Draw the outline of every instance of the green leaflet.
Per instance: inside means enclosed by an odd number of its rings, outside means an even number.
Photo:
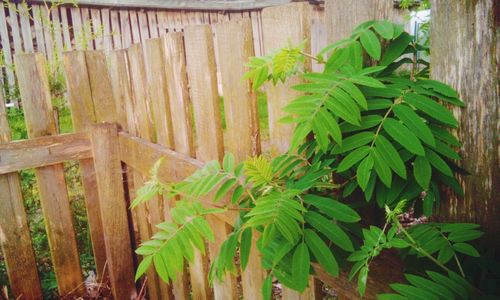
[[[308,211],[305,215],[305,221],[325,236],[335,244],[344,250],[350,252],[354,250],[352,242],[347,234],[336,224],[326,218],[320,214],[313,211]]]
[[[363,75],[355,75],[350,78],[350,82],[351,81],[354,83],[364,86],[375,88],[385,88],[385,85],[381,82],[379,80],[372,78],[374,77],[370,77]]]
[[[376,21],[373,25],[373,27],[377,33],[385,39],[389,39],[393,38],[394,32],[394,28],[392,23],[388,21],[384,20],[380,21]]]
[[[356,173],[357,182],[362,190],[365,191],[367,187],[370,178],[371,172],[372,169],[374,164],[373,159],[371,156],[367,156],[358,166]]]
[[[358,222],[361,218],[357,212],[347,205],[340,202],[336,200],[315,195],[309,194],[303,197],[305,203],[310,204],[316,207],[324,212],[329,216],[343,222],[349,223]]]
[[[267,275],[264,281],[262,288],[262,295],[264,300],[268,300],[271,299],[272,293],[272,281],[273,277],[270,273],[269,275]]]
[[[417,137],[403,124],[391,118],[388,118],[384,121],[383,126],[384,130],[395,140],[405,148],[409,151],[413,153],[421,156],[425,155],[424,149]]]
[[[143,259],[137,269],[135,276],[135,281],[137,281],[147,270],[150,266],[152,262],[153,258],[153,256],[148,256],[144,258]]]
[[[408,33],[404,32],[400,36],[390,43],[390,44],[385,51],[383,56],[381,60],[380,61],[380,65],[385,66],[389,65],[402,55],[402,54],[411,42],[412,38]]]
[[[379,135],[376,140],[375,144],[377,148],[377,151],[380,156],[391,169],[402,178],[405,179],[407,178],[406,168],[402,159],[398,152],[394,147],[383,135]]]
[[[402,104],[398,104],[393,107],[393,110],[396,115],[413,133],[425,143],[431,146],[435,146],[436,144],[433,134],[429,128],[422,120],[411,108],[407,106]]]
[[[341,88],[349,94],[359,105],[360,106],[366,110],[368,107],[367,101],[365,97],[358,87],[348,81],[342,81],[339,85],[340,89]]]
[[[340,128],[343,133],[346,133],[358,131],[371,128],[374,127],[379,124],[382,120],[382,116],[378,115],[366,115],[368,116],[363,116],[361,117],[361,121],[359,125],[354,125],[344,122],[340,124]]]
[[[451,177],[453,176],[453,173],[447,163],[437,154],[433,151],[429,149],[426,149],[425,154],[426,157],[432,166],[438,170],[445,175]]]
[[[365,145],[369,143],[373,140],[374,136],[374,133],[370,131],[365,131],[351,136],[344,139],[342,145],[339,145],[335,146],[332,152],[334,154],[339,154],[344,153],[357,148],[361,146]]]
[[[453,248],[457,251],[470,256],[475,257],[479,257],[480,255],[478,251],[472,246],[470,244],[464,243],[455,243],[453,246]]]
[[[251,254],[252,238],[252,228],[248,228],[243,231],[243,232],[241,236],[240,245],[240,258],[241,266],[242,270],[245,270],[249,260],[250,252]]]
[[[390,168],[383,158],[383,157],[378,149],[379,148],[374,148],[371,152],[371,157],[373,158],[374,164],[374,168],[378,176],[385,186],[386,185],[387,187],[391,187],[392,179],[392,173]]]
[[[405,101],[430,116],[434,119],[442,123],[455,128],[457,127],[458,123],[452,113],[444,107],[435,101],[425,96],[413,93],[408,93],[403,96],[403,98]]]
[[[238,181],[236,178],[232,178],[223,183],[217,192],[214,198],[214,202],[217,202],[221,200],[228,192],[231,188],[235,186]]]
[[[415,179],[420,186],[424,189],[428,189],[431,178],[432,172],[431,166],[429,162],[426,157],[421,156],[417,156],[413,164],[413,172]]]
[[[328,247],[318,235],[313,231],[309,229],[305,229],[304,233],[305,235],[305,241],[308,247],[311,251],[316,259],[319,263],[330,275],[335,276],[339,276],[339,268],[336,260],[332,253]]]
[[[339,172],[343,172],[349,169],[350,168],[362,159],[367,156],[370,151],[371,148],[368,146],[361,146],[347,155],[341,162],[337,170]]]
[[[310,258],[308,249],[305,243],[299,243],[293,255],[292,264],[292,280],[294,284],[298,291],[303,292],[308,285],[310,264]]]
[[[360,40],[363,47],[370,56],[376,60],[380,60],[381,52],[381,46],[380,42],[375,34],[369,29],[365,29],[367,30],[362,31],[360,36]]]

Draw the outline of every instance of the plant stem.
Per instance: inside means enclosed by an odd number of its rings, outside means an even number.
[[[437,265],[444,270],[449,273],[452,271],[448,268],[425,250],[425,249],[421,248],[418,244],[413,238],[400,223],[396,216],[393,216],[393,221],[401,232],[406,236],[411,243],[410,246],[418,252],[420,253],[432,261]]]

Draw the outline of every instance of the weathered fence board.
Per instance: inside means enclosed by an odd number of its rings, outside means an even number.
[[[93,101],[91,83],[89,77],[86,57],[86,53],[82,51],[73,51],[64,53],[63,59],[67,86],[67,97],[71,110],[73,126],[76,131],[88,130],[91,124],[97,122],[96,113]],[[103,273],[106,260],[106,256],[103,231],[102,230],[102,220],[99,205],[99,199],[96,187],[96,179],[94,167],[92,159],[80,160],[80,166],[88,216],[88,219],[97,274],[100,279]]]
[[[46,166],[57,164],[70,160],[86,159],[92,157],[90,146],[86,132],[79,132],[79,133],[50,136],[36,138],[8,143],[0,146],[0,174],[5,174],[21,170]]]
[[[281,6],[267,8],[262,11],[263,42],[265,54],[271,53],[277,49],[291,45],[294,46],[306,40],[304,52],[309,53],[311,48],[309,39],[311,30],[311,8],[306,2],[296,3]],[[288,150],[289,142],[294,128],[292,124],[285,124],[277,122],[284,116],[283,107],[288,103],[300,95],[300,93],[289,88],[298,83],[299,78],[291,78],[285,83],[279,83],[275,86],[268,84],[266,88],[268,99],[269,127],[272,153],[282,153]],[[310,61],[306,60],[306,65],[310,65]]]
[[[76,243],[69,202],[64,175],[63,165],[59,164],[35,169],[40,196],[48,237],[56,277],[58,284],[59,294],[63,296],[75,292],[81,292],[82,275]],[[45,68],[45,60],[42,54],[23,54],[15,56],[15,60],[20,92],[24,110],[29,138],[57,134],[52,107],[47,75]]]
[[[252,40],[252,28],[250,20],[242,20],[238,23],[234,21],[222,23],[215,26],[218,56],[224,58],[219,61],[222,83],[227,135],[225,147],[227,151],[234,154],[237,162],[240,162],[251,156],[260,154],[260,144],[259,125],[256,96],[252,91],[249,81],[240,80],[247,69],[246,63],[250,57],[254,55],[254,46]],[[248,299],[261,299],[262,295],[260,291],[264,278],[264,271],[261,266],[260,257],[254,241],[251,250],[251,254],[246,271],[242,272],[243,298]]]
[[[458,179],[465,193],[464,198],[452,193],[447,193],[448,202],[441,206],[441,219],[465,222],[476,222],[485,228],[487,242],[493,244],[495,249],[500,249],[500,240],[497,235],[500,224],[500,207],[499,116],[500,96],[499,73],[500,48],[499,27],[499,5],[497,1],[481,1],[475,4],[464,1],[456,1],[449,3],[432,0],[431,38],[432,42],[431,60],[432,64],[431,77],[448,84],[457,90],[460,97],[465,102],[465,108],[454,108],[454,113],[460,124],[456,132],[459,140],[463,142],[460,152],[462,158],[462,166],[470,175],[459,175]]]
[[[134,280],[134,270],[130,237],[127,216],[127,208],[124,196],[124,192],[121,173],[122,170],[120,160],[117,125],[104,123],[104,124],[93,125],[91,137],[94,156],[94,165],[97,181],[97,187],[99,194],[102,219],[107,257],[107,261],[112,292],[115,299],[134,299],[137,295]]]
[[[42,299],[42,292],[37,270],[26,214],[23,201],[19,177],[17,172],[2,175],[0,175],[0,226],[2,234],[0,237],[0,244],[7,269],[7,274],[10,282],[13,295],[17,298],[21,297],[28,300]],[[10,132],[5,109],[5,103],[0,92],[0,146],[11,141]],[[5,160],[0,156],[0,163]]]
[[[140,44],[135,44],[127,50],[130,83],[131,85],[131,98],[129,100],[133,109],[130,113],[134,116],[133,123],[129,124],[133,129],[133,133],[149,141],[153,139],[152,125],[148,117],[147,98],[148,93],[146,89],[146,77],[144,65],[144,61],[142,47]],[[141,242],[149,239],[153,233],[150,225],[148,221],[150,217],[146,205],[138,205],[137,210],[138,224]],[[148,280],[147,282],[149,294],[152,299],[161,299],[161,297],[168,297],[168,293],[163,294],[160,285],[163,285],[153,269],[148,270]],[[145,175],[133,171],[132,175],[134,182],[134,186],[139,187],[143,185],[146,180]]]
[[[215,57],[211,27],[207,25],[198,25],[185,27],[186,59],[190,85],[190,92],[195,118],[197,150],[196,157],[202,161],[221,160],[224,154],[220,112],[219,105],[220,100],[217,90],[217,86]],[[215,243],[209,243],[209,255],[212,262],[215,258],[218,250],[231,231],[229,226],[215,217],[209,216],[208,220],[211,225],[215,235]],[[237,298],[237,284],[236,279],[233,274],[228,274],[223,282],[214,281],[214,297],[217,299],[233,299]]]

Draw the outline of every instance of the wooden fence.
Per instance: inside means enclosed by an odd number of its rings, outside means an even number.
[[[0,10],[0,42],[4,58],[4,66],[0,72],[0,81],[5,81],[5,86],[14,87],[16,83],[13,65],[13,58],[14,54],[39,52],[44,53],[51,63],[61,57],[63,51],[76,50],[108,50],[127,48],[134,43],[143,42],[150,38],[156,38],[164,35],[168,32],[181,32],[185,26],[200,24],[211,24],[225,21],[247,19],[251,20],[255,54],[260,56],[263,52],[263,44],[262,17],[261,8],[247,10],[243,11],[171,10],[159,8],[145,8],[147,9],[82,5],[77,7],[68,4],[51,6],[40,2],[16,3],[12,0],[8,0],[4,8]],[[318,50],[325,45],[326,40],[323,17],[323,10],[321,6],[312,5],[312,44],[313,50]]]
[[[38,299],[42,296],[16,171],[28,168],[35,169],[59,294],[63,296],[82,294],[83,281],[76,244],[62,162],[79,159],[98,278],[108,277],[115,299],[129,299],[135,297],[133,246],[138,242],[147,239],[156,231],[154,225],[169,217],[168,205],[158,198],[133,210],[129,227],[126,193],[133,197],[135,188],[143,184],[152,165],[159,157],[167,157],[160,177],[167,181],[180,180],[208,160],[221,159],[225,151],[233,151],[239,160],[260,153],[260,143],[256,96],[250,89],[249,83],[241,80],[247,59],[256,53],[251,19],[247,18],[210,25],[192,25],[184,27],[184,32],[170,32],[158,38],[149,39],[121,50],[107,51],[69,51],[62,55],[75,134],[57,135],[46,70],[47,64],[44,54],[17,54],[13,58],[30,140],[8,143],[8,126],[2,113],[2,145],[0,149],[0,226],[3,232],[1,240],[13,294],[29,299]],[[241,274],[241,279],[231,275],[222,283],[216,283],[212,289],[207,282],[208,264],[230,231],[235,214],[230,213],[210,220],[217,240],[209,246],[208,258],[198,255],[182,277],[170,286],[163,284],[152,270],[147,273],[147,291],[150,299],[235,299],[241,294],[247,299],[259,299],[264,274],[257,256],[253,256],[248,269]],[[310,37],[312,8],[306,3],[295,3],[290,5],[264,9],[261,14],[264,51],[268,52],[289,42],[298,43]],[[288,141],[290,129],[277,123],[283,102],[292,97],[285,87],[269,87],[269,97],[277,98],[269,102],[270,124],[273,148],[282,149]],[[227,129],[222,128],[217,72],[220,73]],[[115,125],[92,125],[103,122],[119,123],[123,131],[118,132]],[[126,171],[127,183],[124,190],[121,161]],[[285,295],[295,293],[284,290]],[[216,63],[216,56],[223,58]],[[314,294],[314,287],[308,294]]]
[[[130,212],[127,208],[136,188],[143,184],[154,162],[161,157],[165,157],[164,167],[160,171],[160,178],[168,182],[181,180],[208,161],[222,158],[225,151],[230,151],[240,160],[262,152],[256,98],[247,81],[241,80],[249,57],[306,40],[305,52],[312,48],[311,29],[314,23],[314,9],[307,3],[294,3],[288,5],[266,8],[257,13],[259,19],[221,16],[224,21],[211,25],[186,25],[181,32],[176,30],[145,36],[122,32],[120,40],[111,35],[107,41],[92,41],[96,48],[108,50],[75,50],[62,53],[63,67],[75,133],[58,135],[52,105],[46,68],[49,63],[44,53],[15,54],[14,63],[29,136],[29,140],[10,142],[4,104],[0,103],[0,238],[13,294],[28,299],[41,299],[41,289],[19,186],[18,171],[31,168],[35,170],[58,289],[60,296],[79,295],[83,293],[82,277],[62,163],[69,160],[79,160],[98,278],[108,278],[115,299],[130,299],[137,296],[137,287],[133,280],[136,265],[133,250],[139,241],[147,240],[156,230],[154,225],[169,218],[169,204],[158,197]],[[246,299],[259,299],[264,273],[257,255],[251,256],[248,269],[239,276],[228,275],[225,281],[210,287],[207,281],[208,265],[231,229],[236,213],[229,212],[209,220],[216,237],[215,243],[210,244],[207,258],[197,253],[195,260],[178,280],[170,285],[161,282],[153,270],[148,271],[146,284],[149,299],[237,299],[241,294]],[[299,80],[294,78],[290,83],[267,87],[271,153],[287,149],[292,127],[279,123],[282,107],[296,95],[288,86]],[[318,268],[318,276],[311,279],[311,286],[302,296],[288,289],[283,290],[283,299],[313,299],[321,297],[318,278],[334,286],[345,285],[346,295],[352,296],[355,287],[343,277],[333,282]],[[366,19],[389,15],[392,8],[392,1],[387,0],[385,7],[366,15]],[[391,270],[382,266],[380,279],[386,280]],[[344,11],[330,10],[329,18],[335,18]],[[226,128],[222,129],[221,100],[223,104]],[[148,13],[127,10],[127,17]],[[351,28],[360,20],[352,20]],[[116,45],[123,49],[111,50]],[[114,17],[110,10],[111,25]]]

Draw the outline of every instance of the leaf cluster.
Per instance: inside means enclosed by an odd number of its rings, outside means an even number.
[[[300,292],[306,290],[316,263],[332,276],[339,276],[341,267],[351,263],[350,279],[357,277],[359,294],[364,296],[371,261],[386,249],[396,249],[404,257],[426,258],[442,272],[426,271],[427,277],[407,274],[408,284],[393,284],[393,289],[400,294],[380,295],[386,299],[399,299],[450,296],[449,285],[465,278],[460,262],[461,256],[480,256],[471,241],[482,235],[475,224],[423,224],[409,228],[402,227],[398,217],[411,207],[417,213],[430,217],[440,201],[439,189],[442,183],[461,193],[460,186],[454,177],[455,172],[464,172],[456,163],[460,158],[455,149],[461,145],[449,130],[457,127],[458,122],[448,108],[463,105],[453,88],[428,78],[428,63],[418,61],[418,52],[426,50],[399,26],[387,21],[368,21],[358,26],[350,37],[328,46],[315,56],[303,53],[304,44],[286,47],[268,56],[251,59],[247,75],[256,90],[269,80],[275,85],[297,75],[303,82],[292,88],[302,94],[283,109],[288,114],[281,122],[294,123],[295,129],[288,152],[271,159],[258,155],[238,164],[230,153],[221,162],[210,162],[180,183],[162,184],[157,175],[159,164],[153,169],[152,178],[139,192],[133,206],[140,205],[158,193],[170,198],[174,196],[181,199],[176,202],[171,221],[163,223],[151,241],[146,242],[136,251],[145,256],[138,275],[142,275],[152,262],[163,280],[172,280],[182,268],[183,259],[192,260],[194,251],[205,252],[204,243],[212,239],[210,228],[203,220],[206,214],[217,213],[229,208],[239,210],[239,216],[233,227],[233,231],[222,244],[210,268],[209,281],[223,280],[227,272],[238,273],[235,257],[239,255],[242,271],[246,268],[253,250],[259,251],[262,266],[267,274],[262,290],[265,300],[271,297],[273,277],[285,286]],[[363,228],[358,210],[373,201],[387,214],[384,227],[373,225]],[[309,72],[304,67],[305,60],[312,58],[324,65],[322,72]],[[205,200],[213,197],[213,205],[223,209],[213,209]],[[421,71],[417,67],[417,63],[425,65]],[[431,286],[440,286],[432,291],[427,290]]]

